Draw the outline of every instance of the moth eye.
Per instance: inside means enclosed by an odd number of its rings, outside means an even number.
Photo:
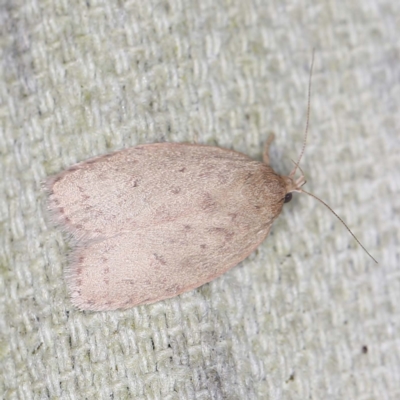
[[[292,197],[292,193],[288,193],[285,195],[284,202],[285,203],[287,203],[291,201]]]

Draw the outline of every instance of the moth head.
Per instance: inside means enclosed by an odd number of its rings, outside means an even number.
[[[293,192],[302,192],[302,187],[306,182],[306,180],[303,172],[298,164],[296,166],[289,175],[289,176],[284,177],[286,186],[286,193],[284,199],[284,203],[287,203],[291,201]],[[301,175],[297,178],[294,177],[297,168],[301,171]]]

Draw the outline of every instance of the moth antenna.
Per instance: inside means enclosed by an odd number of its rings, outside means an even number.
[[[376,264],[378,264],[377,260],[371,255],[358,239],[343,220],[329,205],[319,198],[311,193],[306,191],[303,189],[299,189],[300,192],[307,194],[317,200],[330,210],[340,221],[345,227],[348,231],[353,237],[356,241],[368,255]]]
[[[307,194],[315,199],[321,203],[331,211],[339,220],[371,259],[377,264],[378,264],[377,260],[371,255],[354,234],[343,220],[329,205],[319,198],[311,193],[301,188],[306,182],[303,170],[299,165],[305,150],[307,139],[310,119],[311,99],[312,77],[314,62],[315,49],[313,49],[310,70],[308,86],[307,114],[306,119],[306,123],[304,135],[303,145],[299,156],[297,162],[292,161],[295,165],[293,169],[289,175],[289,177],[293,177],[298,169],[299,169],[302,175],[299,179],[295,181],[297,189],[294,191],[301,192]]]
[[[312,54],[312,58],[311,62],[309,78],[308,87],[307,113],[306,118],[306,124],[302,149],[299,156],[297,163],[295,163],[295,167],[294,168],[289,175],[289,177],[293,177],[299,167],[299,165],[305,150],[307,139],[309,126],[311,105],[311,96],[312,80],[312,76],[314,63],[314,59],[315,49],[313,49]]]
[[[301,167],[297,164],[296,163],[292,158],[291,161],[296,165],[294,166],[298,167],[301,173],[301,175],[295,182],[295,186],[299,188],[300,188],[304,185],[305,185],[307,181],[306,181],[304,172]]]

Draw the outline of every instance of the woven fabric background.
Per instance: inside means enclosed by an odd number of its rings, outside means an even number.
[[[400,2],[391,0],[322,1],[312,5],[306,1],[230,0],[156,0],[86,1],[2,0],[0,8],[1,52],[0,101],[0,255],[1,359],[0,398],[9,399],[400,399]],[[167,301],[117,312],[80,312],[71,305],[63,277],[69,249],[68,240],[47,220],[45,197],[40,185],[46,177],[85,159],[141,143],[161,141],[195,142],[228,147],[260,159],[263,145],[271,130],[276,136],[271,158],[277,172],[287,175],[301,148],[306,115],[308,77],[313,47],[315,52],[309,140],[302,165],[307,177],[306,189],[329,203],[380,263],[374,264],[330,211],[308,196],[298,195],[285,207],[267,240],[245,261],[220,278],[196,290]]]

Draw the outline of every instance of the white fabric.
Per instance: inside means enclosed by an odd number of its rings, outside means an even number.
[[[6,399],[400,399],[400,250],[400,28],[400,2],[391,0],[322,1],[311,5],[301,1],[163,1],[68,1],[7,0],[0,9],[1,48],[0,67],[0,321],[1,337],[0,394]],[[286,205],[270,236],[247,260],[216,281],[174,299],[121,312],[96,313],[76,311],[70,303],[63,277],[69,242],[46,218],[45,197],[40,185],[46,177],[87,158],[140,143],[160,141],[188,141],[229,147],[260,159],[264,142],[272,130],[276,135],[271,159],[278,172],[288,174],[301,149],[306,112],[308,75],[312,48],[316,47],[309,139],[302,165],[308,181],[305,188],[327,202],[341,216],[379,263],[374,263],[328,210],[311,198],[299,195]]]

